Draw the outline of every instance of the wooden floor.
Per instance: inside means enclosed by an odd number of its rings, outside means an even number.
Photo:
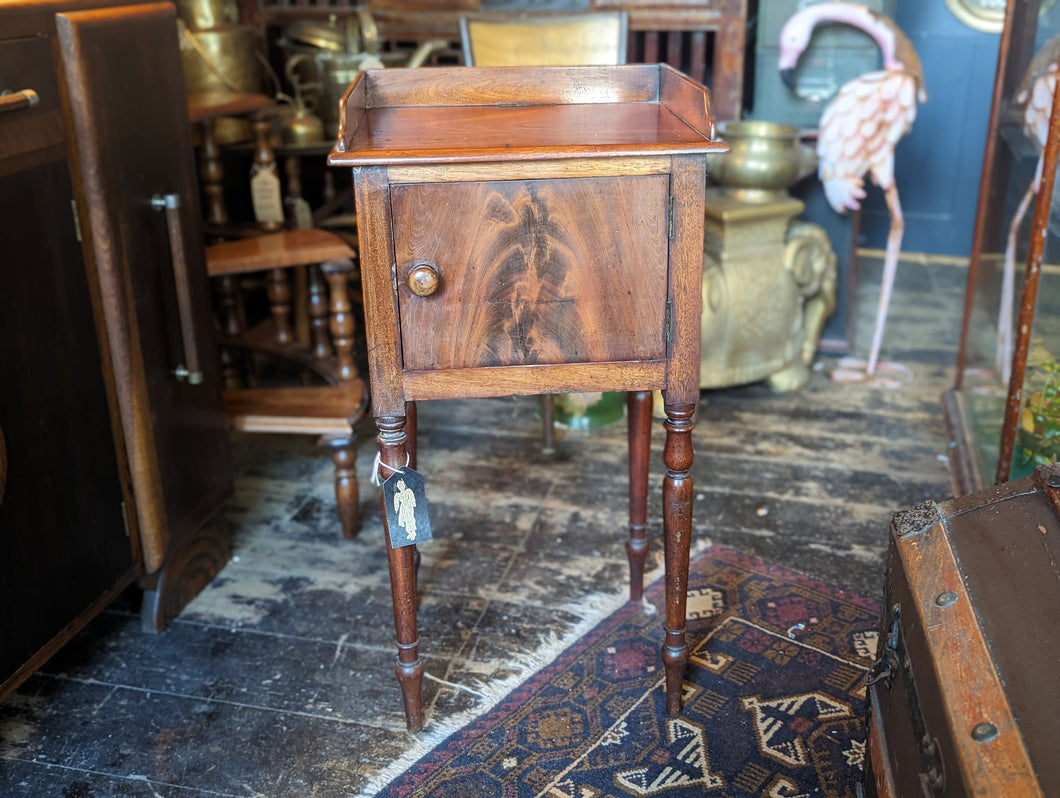
[[[342,540],[332,499],[330,458],[305,438],[242,435],[236,438],[237,494],[227,514],[235,557],[215,582],[162,634],[140,632],[133,593],[121,599],[0,706],[0,796],[346,796],[372,792],[373,779],[409,757],[462,713],[487,705],[491,689],[536,667],[563,641],[621,599],[625,586],[625,425],[563,436],[555,454],[543,454],[534,398],[425,403],[420,410],[420,471],[425,474],[436,540],[422,547],[420,636],[428,677],[424,684],[429,727],[421,738],[405,733],[393,668],[392,616],[376,489],[368,484],[373,445],[367,441],[359,460],[366,528],[358,540]],[[889,517],[899,509],[952,494],[939,396],[952,383],[966,271],[960,267],[902,262],[883,356],[911,368],[914,379],[900,390],[835,385],[826,377],[827,357],[805,390],[776,396],[760,385],[706,392],[695,432],[695,545],[722,542],[860,591],[880,594]],[[857,352],[865,354],[874,313],[878,262],[862,260],[859,278]],[[652,488],[649,566],[659,566],[660,500]],[[662,430],[655,429],[652,485],[660,485]]]

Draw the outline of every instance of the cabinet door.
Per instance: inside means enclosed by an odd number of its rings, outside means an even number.
[[[159,568],[170,542],[188,538],[210,519],[231,493],[230,453],[221,395],[219,359],[213,332],[193,156],[174,10],[168,2],[56,15],[61,59],[78,146],[79,201],[89,256],[101,287],[105,317],[134,488],[147,572]],[[202,375],[201,383],[178,377],[176,371],[197,359]],[[152,205],[152,198],[174,198],[169,213]]]
[[[123,517],[122,479],[101,363],[91,295],[74,221],[72,188],[64,155],[60,101],[53,71],[49,36],[0,41],[0,90],[33,90],[40,99],[36,106],[0,114],[0,408],[0,700],[139,574],[138,542],[128,538]]]
[[[668,175],[394,185],[391,190],[403,365],[406,371],[591,362],[633,362],[665,359]],[[424,262],[438,272],[438,290],[427,296],[416,296],[407,285],[408,273]]]

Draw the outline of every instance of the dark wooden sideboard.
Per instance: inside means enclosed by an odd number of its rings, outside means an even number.
[[[198,196],[172,4],[139,4],[67,2],[8,2],[0,7],[0,122],[0,411],[3,451],[0,458],[0,699],[8,693],[122,590],[138,579],[144,590],[143,625],[159,629],[223,567],[228,552],[213,519],[231,492],[231,465],[203,257]]]

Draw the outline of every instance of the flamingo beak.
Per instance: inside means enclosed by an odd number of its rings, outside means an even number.
[[[794,68],[780,69],[780,76],[782,81],[788,89],[794,91],[796,87],[796,84],[794,72],[795,72]]]

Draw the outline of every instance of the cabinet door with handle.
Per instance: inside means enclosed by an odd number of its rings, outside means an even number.
[[[74,169],[87,252],[101,289],[104,316],[133,483],[147,573],[161,567],[168,547],[190,536],[209,521],[231,493],[230,454],[221,394],[219,359],[212,325],[191,135],[184,92],[174,7],[167,2],[57,14],[57,35],[70,112],[79,147]]]
[[[139,543],[123,521],[123,458],[119,458],[98,344],[92,296],[81,254],[72,206],[73,192],[65,157],[62,108],[48,36],[21,36],[0,42],[0,93],[0,140],[0,700],[9,693],[140,573]],[[0,32],[5,32],[5,17],[0,13]]]

